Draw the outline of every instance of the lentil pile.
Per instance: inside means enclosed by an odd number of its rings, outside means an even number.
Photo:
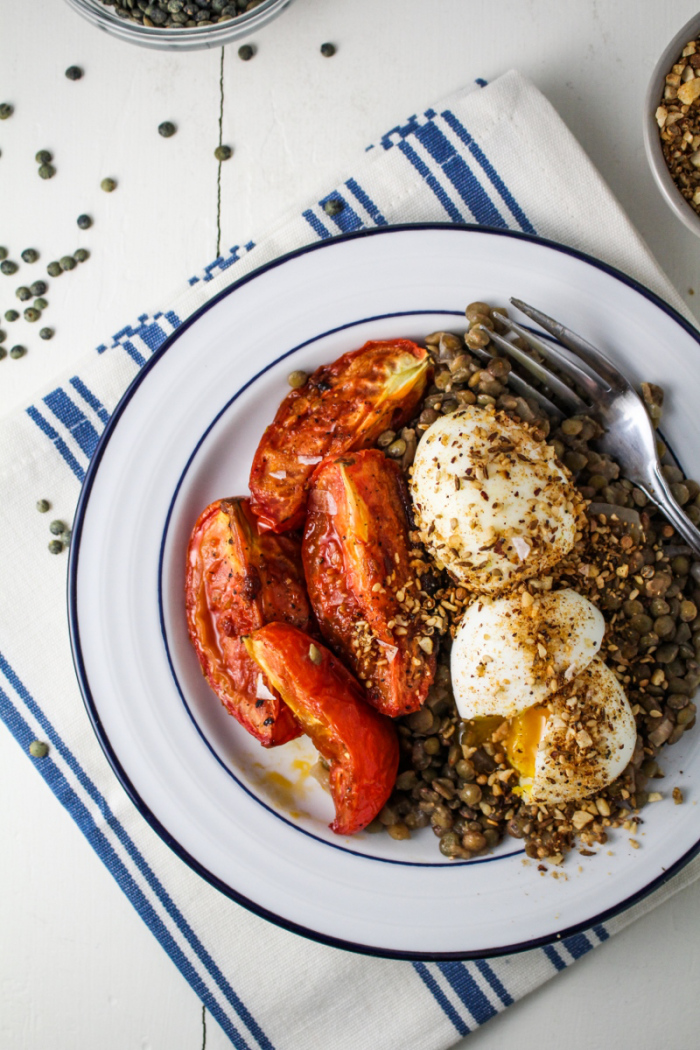
[[[254,9],[261,4],[264,0],[100,0],[105,5],[113,8],[118,17],[150,27],[173,29],[202,27],[228,21]]]
[[[450,643],[469,598],[467,591],[436,570],[422,550],[418,531],[410,536],[415,545],[416,591],[405,614],[422,619],[426,634],[439,648],[438,671],[424,708],[397,721],[402,759],[393,795],[369,831],[386,831],[395,839],[409,839],[414,830],[431,826],[444,857],[465,860],[491,849],[507,836],[523,841],[527,857],[559,863],[576,844],[583,855],[594,855],[593,846],[605,844],[612,829],[623,829],[635,849],[644,806],[663,799],[653,782],[664,777],[658,760],[661,747],[674,744],[696,723],[696,708],[691,698],[700,682],[700,563],[645,494],[622,476],[619,464],[593,447],[602,430],[588,416],[573,416],[556,423],[547,418],[534,400],[513,395],[506,384],[511,365],[488,341],[504,310],[474,302],[466,310],[469,329],[464,336],[438,331],[425,340],[435,365],[434,380],[416,417],[398,433],[386,431],[377,445],[399,462],[408,478],[421,434],[439,417],[466,405],[493,406],[525,424],[538,441],[548,441],[571,474],[588,508],[573,550],[546,576],[519,585],[523,607],[536,602],[541,592],[571,586],[599,607],[607,623],[601,654],[626,691],[637,724],[637,744],[628,768],[610,786],[590,797],[557,806],[527,803],[519,790],[517,772],[507,763],[502,744],[509,724],[499,717],[463,722],[458,715],[450,682]],[[677,500],[694,523],[700,523],[700,486],[671,464],[662,467]],[[654,384],[642,384],[642,394],[655,428],[660,420],[664,393]],[[484,348],[494,355],[487,367],[469,351]],[[673,802],[682,803],[681,789],[673,789]],[[573,711],[572,729],[582,731]],[[659,440],[662,458],[667,451]]]
[[[683,196],[695,211],[700,215],[700,38],[687,43],[677,61],[665,78],[663,96],[655,114],[659,129],[663,153],[672,178]]]

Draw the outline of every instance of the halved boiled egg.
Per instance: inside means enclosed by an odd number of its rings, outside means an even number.
[[[627,698],[615,675],[600,658],[595,657],[568,687],[550,698],[546,706],[537,704],[512,720],[503,743],[508,760],[520,775],[526,797],[535,803],[560,804],[589,796],[609,785],[626,767],[634,751],[637,734],[635,720]]]
[[[605,628],[603,614],[587,599],[570,588],[542,593],[536,599],[528,593],[498,599],[478,598],[468,608],[455,635],[451,657],[451,677],[457,708],[463,720],[495,715],[512,718],[534,705],[546,704],[549,698],[586,668],[600,648]]]
[[[423,434],[415,458],[410,485],[416,523],[423,541],[439,567],[445,567],[454,578],[474,592],[497,594],[525,579],[543,575],[574,547],[582,504],[568,472],[558,460],[553,446],[535,439],[531,429],[501,413],[471,405],[437,419]]]

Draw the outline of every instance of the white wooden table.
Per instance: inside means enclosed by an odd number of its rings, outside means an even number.
[[[644,163],[641,128],[641,103],[652,66],[666,42],[697,9],[693,0],[430,0],[300,0],[256,36],[256,58],[242,63],[236,47],[180,55],[155,53],[115,42],[79,19],[59,0],[10,5],[0,7],[0,100],[14,103],[15,115],[0,125],[0,244],[40,249],[39,278],[47,261],[86,245],[90,261],[51,284],[46,322],[56,329],[55,339],[42,344],[24,322],[15,323],[7,343],[32,342],[27,357],[0,365],[0,413],[25,404],[33,392],[142,312],[167,304],[170,292],[222,250],[256,237],[284,210],[308,197],[385,129],[478,76],[488,79],[516,66],[542,89],[589,153],[696,316],[700,317],[700,244],[667,210]],[[0,730],[0,1048],[71,1050],[98,1045],[104,1050],[192,1050],[230,1046],[11,738]],[[464,1042],[472,1047],[526,1050],[564,1040],[569,1050],[616,1045],[684,1050],[697,1046],[695,1002],[700,971],[700,884],[667,903]],[[58,175],[47,184],[37,178],[34,153],[41,148],[53,151]],[[234,158],[221,166],[220,201],[215,158],[221,114],[224,141],[234,147]],[[14,278],[0,279],[0,312],[14,305]],[[83,234],[74,223],[81,211],[94,215],[95,226]],[[160,138],[156,126],[167,119],[179,126],[172,139]],[[72,63],[85,69],[84,79],[71,83],[62,73]],[[98,189],[105,175],[118,179],[118,190],[109,196]],[[318,53],[321,42],[334,41],[338,53],[329,60]]]

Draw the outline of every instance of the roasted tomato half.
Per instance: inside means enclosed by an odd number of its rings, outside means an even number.
[[[419,581],[413,568],[409,535],[408,494],[399,467],[377,450],[365,450],[327,459],[313,476],[302,553],[309,596],[323,636],[343,656],[367,688],[369,701],[383,713],[395,717],[417,710],[424,702],[435,673],[436,659],[432,642],[422,622],[414,617],[418,602]]]
[[[270,682],[285,700],[321,755],[330,765],[329,783],[336,813],[330,829],[339,835],[349,835],[366,827],[381,810],[391,794],[398,769],[399,747],[395,726],[366,703],[362,688],[347,669],[330,651],[296,628],[280,623],[271,623],[245,638],[246,649]]]
[[[189,633],[205,677],[227,710],[266,747],[282,744],[300,735],[302,731],[291,712],[247,653],[240,637],[275,619],[308,630],[312,616],[301,570],[299,543],[291,538],[259,534],[247,498],[220,499],[208,506],[200,516],[191,535],[187,555],[186,580],[186,608]]]
[[[321,367],[311,375],[304,387],[291,391],[281,404],[273,422],[266,430],[255,454],[249,482],[253,509],[263,530],[283,532],[303,526],[309,479],[318,463],[328,455],[371,446],[382,431],[402,426],[411,417],[423,394],[430,366],[427,351],[410,341],[400,340],[389,342],[369,342],[359,350],[343,355],[333,364]]]

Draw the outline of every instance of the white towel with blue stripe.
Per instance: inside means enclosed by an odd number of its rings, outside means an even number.
[[[201,880],[160,840],[126,797],[92,733],[73,671],[65,613],[65,559],[37,559],[35,550],[45,547],[45,520],[27,519],[26,507],[50,487],[55,508],[68,519],[100,434],[126,387],[165,338],[205,301],[251,270],[299,246],[349,230],[386,224],[434,221],[474,222],[538,234],[587,252],[632,275],[684,313],[683,305],[595,169],[543,96],[515,71],[489,85],[479,84],[390,130],[360,158],[352,176],[325,187],[314,202],[288,217],[258,242],[234,247],[194,276],[159,314],[140,316],[87,356],[79,372],[62,377],[23,411],[0,422],[0,524],[0,716],[24,752],[35,737],[47,741],[52,749],[45,759],[27,758],[83,831],[87,841],[236,1048],[250,1050],[444,1050],[699,875],[698,859],[656,893],[611,921],[552,946],[509,957],[474,962],[418,963],[365,958],[300,938],[253,915]],[[322,208],[327,199],[341,197],[346,207],[332,219]],[[41,594],[41,617],[36,616],[36,594]]]

